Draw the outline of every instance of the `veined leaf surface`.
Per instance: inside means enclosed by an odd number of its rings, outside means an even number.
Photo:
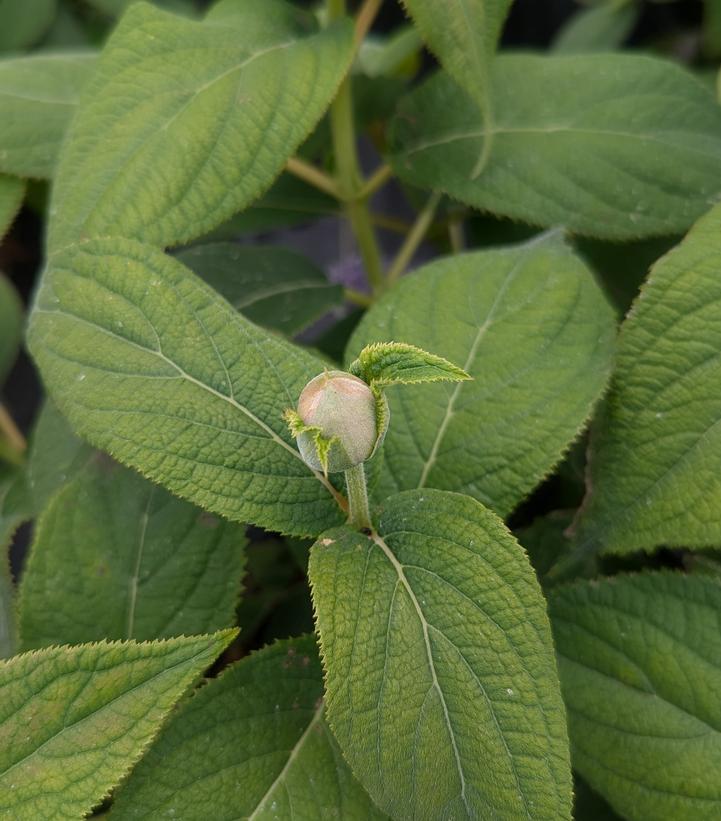
[[[559,669],[568,718],[574,768],[629,821],[694,819],[710,821],[721,816],[721,655],[721,584],[717,578],[666,573],[648,573],[580,583],[557,589],[550,599],[550,612],[559,659]]]
[[[324,719],[322,672],[313,637],[277,642],[234,665],[180,708],[118,795],[111,817],[115,819],[151,819],[172,815],[189,821],[294,818],[370,821],[381,817],[349,770]]]
[[[381,494],[418,487],[434,487],[470,494],[505,517],[553,466],[584,423],[604,387],[610,368],[615,324],[611,310],[585,265],[553,234],[515,247],[457,255],[430,263],[404,278],[369,310],[352,337],[347,354],[349,364],[366,344],[391,340],[413,344],[446,358],[470,374],[474,380],[448,384],[418,385],[406,390],[389,388],[391,423],[385,442],[385,468],[379,489]]]
[[[258,324],[278,330],[289,336],[299,333],[332,309],[343,304],[343,287],[330,283],[321,270],[303,256],[285,248],[272,246],[243,246],[229,241],[197,245],[179,252],[176,256],[220,293],[237,309],[247,317]]]
[[[147,246],[121,238],[107,238],[72,247],[54,257],[33,312],[29,341],[51,394],[74,427],[93,444],[108,451],[177,494],[226,517],[297,535],[316,535],[324,527],[342,520],[331,484],[304,464],[282,418],[285,408],[294,407],[305,383],[323,370],[323,363],[307,352],[265,332],[247,320],[181,264]]]
[[[721,542],[721,479],[718,468],[721,457],[721,288],[718,261],[721,256],[721,205],[697,223],[682,243],[657,262],[620,331],[617,359],[610,389],[592,436],[589,493],[578,528],[577,541],[586,549],[626,552],[663,545],[716,548]]]
[[[3,125],[0,135],[0,171],[21,176],[48,178],[53,176],[60,145],[71,118],[76,110],[82,89],[96,64],[96,55],[90,52],[72,53],[63,52],[55,54],[41,54],[0,61],[0,115]]]
[[[56,647],[24,654],[0,662],[0,816],[21,821],[35,821],[40,818],[81,818],[92,810],[124,776],[152,740],[165,716],[196,678],[213,662],[233,637],[235,631],[225,631],[211,636],[183,637],[161,642],[138,644],[134,642],[89,644],[73,647]]]
[[[55,644],[76,644],[105,639],[152,639],[205,633],[233,625],[244,567],[245,528],[211,515],[177,498],[99,453],[93,464],[54,497],[40,519],[29,558],[22,576],[19,620],[24,650]]]
[[[435,0],[402,0],[429,46],[449,73],[473,98],[489,118],[493,107],[490,68],[505,19],[513,0],[452,0],[448,3]],[[482,150],[491,150],[490,140],[488,146],[482,146]]]
[[[441,72],[407,97],[392,127],[392,162],[397,173],[413,184],[443,192],[472,206],[540,226],[564,225],[582,234],[618,240],[683,232],[721,196],[721,112],[710,90],[685,70],[667,61],[638,55],[600,54],[571,56],[502,55],[493,62],[494,144],[482,173],[478,176],[476,166],[488,129],[474,100],[447,75]]]
[[[287,160],[324,112],[349,65],[352,46],[352,27],[346,21],[317,33],[312,19],[282,0],[248,0],[219,3],[202,23],[171,15],[141,2],[130,7],[105,46],[61,153],[53,199],[54,216],[49,225],[49,246],[56,249],[83,238],[111,234],[136,238],[162,247],[201,236],[261,195],[279,174]]]
[[[369,536],[343,527],[325,532],[312,548],[309,570],[325,668],[328,718],[348,762],[379,807],[396,819],[511,818],[554,821],[571,818],[571,780],[564,715],[545,605],[533,571],[522,549],[494,514],[467,496],[426,489],[399,494],[386,501],[377,532]]]

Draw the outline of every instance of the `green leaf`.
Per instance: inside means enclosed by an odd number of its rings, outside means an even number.
[[[423,37],[450,75],[466,91],[485,114],[487,120],[492,121],[493,98],[496,92],[492,85],[491,66],[497,44],[506,17],[513,0],[454,0],[450,2],[440,3],[436,0],[401,0],[413,17]],[[490,149],[493,135],[489,134],[476,159],[483,158]]]
[[[269,187],[288,159],[322,115],[347,69],[352,51],[352,28],[346,20],[316,34],[311,18],[279,0],[248,0],[244,3],[224,2],[216,6],[202,24],[164,13],[142,3],[131,6],[106,44],[61,154],[53,200],[55,216],[50,225],[50,248],[58,248],[84,237],[117,234],[168,247],[204,234],[258,197]]]
[[[474,176],[487,129],[473,99],[445,73],[438,74],[406,98],[391,129],[392,161],[396,172],[409,182],[443,192],[469,205],[537,225],[548,226],[562,224],[582,234],[613,239],[627,239],[685,231],[721,194],[721,112],[709,90],[688,72],[670,62],[644,56],[609,54],[576,56],[501,56],[495,61],[493,71],[495,121],[493,149],[480,176]]]
[[[394,342],[379,342],[367,346],[360,351],[357,359],[352,362],[349,368],[351,373],[378,387],[405,384],[414,384],[443,381],[460,382],[471,378],[464,370],[439,356],[429,353],[418,347],[404,343]]]
[[[408,492],[388,499],[380,517],[379,532],[369,536],[342,527],[325,533],[312,548],[309,570],[326,675],[327,709],[330,723],[349,763],[378,806],[396,819],[527,818],[535,821],[571,819],[571,780],[564,715],[544,600],[524,552],[498,519],[474,500],[457,494],[429,490]]]
[[[557,34],[553,43],[554,52],[567,54],[613,50],[621,47],[634,28],[640,16],[640,4],[633,0],[621,3],[605,2],[593,7],[582,9],[576,12]]]
[[[299,179],[286,173],[281,175],[264,195],[245,210],[235,215],[212,231],[203,239],[208,240],[233,240],[242,235],[253,235],[312,222],[323,217],[340,215],[340,207],[338,201]]]
[[[218,679],[210,682],[182,706],[120,792],[112,810],[115,820],[175,816],[190,821],[287,818],[369,820],[381,817],[350,772],[323,718],[323,680],[313,637],[275,643],[226,670]]]
[[[0,387],[1,387],[17,355],[22,336],[23,310],[21,301],[15,289],[8,279],[0,271]],[[0,178],[0,198],[1,196],[1,184],[2,178]]]
[[[57,11],[57,0],[34,0],[27,2],[20,0],[0,0],[0,52],[8,52],[19,51],[31,46],[39,40],[51,25]]]
[[[554,465],[581,428],[604,387],[610,366],[614,327],[613,315],[587,269],[554,234],[508,248],[469,253],[435,261],[403,279],[370,309],[349,342],[348,362],[367,344],[393,338],[431,350],[460,365],[474,379],[450,385],[420,385],[409,391],[390,391],[391,423],[385,442],[385,470],[380,486],[382,493],[427,486],[468,493],[506,516]]]
[[[244,568],[244,527],[221,520],[179,499],[99,454],[93,464],[54,497],[38,523],[30,556],[21,580],[19,619],[24,650],[55,644],[77,644],[106,638],[144,640],[205,633],[232,626]]]
[[[25,193],[25,182],[18,178],[0,174],[0,239],[2,239],[11,225],[22,204]]]
[[[99,454],[92,447],[76,436],[66,420],[51,400],[47,398],[36,420],[31,437],[27,468],[26,484],[35,516],[40,514],[57,490],[77,474],[83,472]]]
[[[712,578],[658,572],[576,584],[556,591],[549,604],[559,658],[559,668],[568,716],[574,767],[628,821],[677,821],[681,819],[717,819],[721,813],[721,633],[718,622],[721,611],[721,583]]]
[[[342,518],[334,498],[338,494],[323,476],[306,467],[283,421],[283,411],[296,403],[304,384],[323,370],[323,363],[308,353],[257,328],[178,262],[130,239],[110,238],[87,242],[56,255],[40,291],[29,330],[29,343],[51,394],[74,428],[92,443],[183,497],[226,517],[297,535],[313,535]]]
[[[721,252],[721,206],[715,208],[696,225],[681,244],[657,262],[621,330],[617,357],[609,395],[595,426],[591,444],[590,487],[576,540],[585,548],[620,553],[659,546],[718,547],[721,537],[721,478],[717,469],[721,455],[721,288],[717,261]]]
[[[0,527],[0,659],[10,657],[16,652],[17,642],[16,612],[15,605],[15,590],[9,563],[8,549],[15,529],[11,527],[4,528]],[[14,480],[11,471],[0,466],[0,503],[4,498],[9,483]]]
[[[152,740],[164,718],[184,692],[215,659],[234,636],[234,630],[211,635],[148,643],[105,643],[47,649],[17,656],[0,664],[0,815],[20,821],[44,818],[78,818],[90,812],[125,775]]]
[[[539,582],[543,583],[543,578],[558,560],[568,555],[571,549],[571,542],[566,533],[572,519],[572,513],[567,511],[554,511],[546,516],[538,517],[528,526],[513,533],[527,552],[530,560],[539,578]]]
[[[0,61],[0,117],[4,125],[0,137],[0,171],[22,176],[52,178],[61,142],[71,118],[76,110],[81,91],[96,64],[96,56],[90,52],[64,52],[55,54],[41,54]]]
[[[281,247],[265,246],[242,246],[235,243],[226,242],[200,245],[179,252],[176,257],[217,290],[238,310],[254,322],[292,336],[307,328],[329,311],[343,304],[343,287],[330,283],[321,270],[301,255]]]

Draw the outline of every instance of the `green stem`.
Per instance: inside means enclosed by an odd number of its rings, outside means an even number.
[[[388,285],[393,284],[405,270],[416,252],[431,225],[437,208],[442,196],[439,192],[432,194],[424,208],[419,214],[411,230],[388,271],[386,279]]]
[[[358,197],[364,186],[358,158],[353,112],[352,91],[350,77],[346,76],[330,109],[330,120],[336,167],[338,188],[342,197],[346,202],[346,209],[358,246],[369,281],[374,291],[380,288],[383,280],[381,256],[366,200]],[[344,14],[345,10],[344,0],[327,0],[328,18],[331,22]]]
[[[291,157],[286,164],[286,170],[298,178],[327,194],[338,199],[342,199],[335,180],[320,169],[301,159],[296,157]]]
[[[345,475],[349,506],[348,524],[352,527],[361,530],[372,528],[364,467],[363,462],[345,471]]]

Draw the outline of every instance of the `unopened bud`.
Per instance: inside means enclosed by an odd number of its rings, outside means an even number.
[[[341,472],[367,460],[373,452],[378,438],[376,408],[376,399],[370,387],[361,379],[342,371],[329,371],[321,374],[310,381],[300,395],[297,411],[298,418],[309,430],[300,429],[297,436],[298,448],[305,462],[314,469],[329,472]],[[320,453],[318,434],[327,445],[326,453]]]

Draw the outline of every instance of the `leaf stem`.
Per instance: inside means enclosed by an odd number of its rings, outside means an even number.
[[[463,223],[463,219],[454,217],[448,221],[448,230],[451,249],[454,254],[461,253],[465,247],[465,237]]]
[[[350,77],[346,75],[330,108],[330,120],[336,167],[338,189],[346,205],[347,216],[352,227],[369,281],[374,291],[381,287],[383,280],[381,256],[366,201],[357,197],[364,186],[358,158],[354,120],[351,81]],[[333,21],[345,13],[345,0],[327,0],[328,20]]]
[[[425,206],[419,214],[404,242],[389,269],[386,278],[387,285],[391,285],[398,279],[408,266],[430,227],[443,194],[437,192],[431,195]]]
[[[390,164],[382,164],[368,178],[358,194],[359,199],[368,199],[388,181],[392,176],[393,172]]]
[[[345,471],[345,476],[349,506],[348,524],[359,530],[372,529],[364,466],[363,462]]]
[[[291,157],[286,164],[286,170],[295,176],[325,193],[340,200],[343,199],[337,184],[333,178],[317,167],[297,157]]]
[[[358,50],[369,31],[382,5],[383,0],[365,0],[356,17],[354,42],[356,50]]]
[[[369,307],[373,304],[373,300],[370,295],[352,288],[344,288],[344,296],[346,300],[356,305],[363,307]]]
[[[12,417],[4,406],[0,403],[0,434],[5,438],[7,446],[8,454],[14,462],[22,462],[22,457],[27,447],[27,443],[25,438],[16,425]]]

